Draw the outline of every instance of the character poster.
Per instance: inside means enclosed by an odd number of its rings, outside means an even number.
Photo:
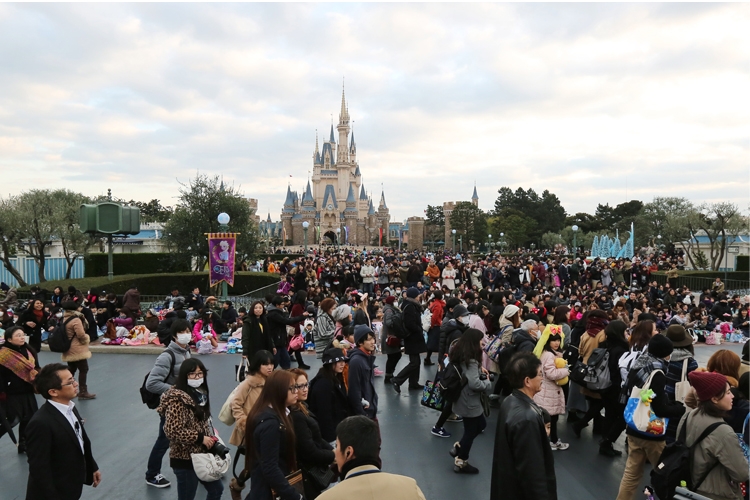
[[[234,285],[236,233],[211,233],[208,235],[209,253],[210,286],[214,286],[224,280],[230,286]]]

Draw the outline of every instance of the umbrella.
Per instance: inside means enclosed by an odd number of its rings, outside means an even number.
[[[0,437],[3,431],[7,432],[14,444],[18,444],[16,437],[13,432],[11,424],[8,422],[6,413],[4,408],[2,404],[0,404]]]

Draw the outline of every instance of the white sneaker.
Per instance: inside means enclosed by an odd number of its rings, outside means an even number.
[[[564,443],[559,440],[555,443],[550,442],[551,449],[557,451],[561,451],[565,450],[569,448],[569,444],[568,443]]]

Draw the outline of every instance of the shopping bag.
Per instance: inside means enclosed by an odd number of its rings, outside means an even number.
[[[632,430],[643,435],[652,437],[665,435],[669,419],[658,417],[653,411],[651,407],[651,402],[654,395],[650,389],[650,385],[654,374],[658,372],[663,373],[661,370],[654,370],[649,376],[642,388],[637,387],[633,387],[624,412],[624,416],[627,426]]]
[[[439,411],[442,411],[444,405],[444,401],[441,394],[439,384],[435,381],[427,381],[423,389],[423,394],[421,404],[426,407]]]
[[[691,392],[691,386],[686,376],[687,369],[688,359],[683,360],[683,364],[680,382],[675,383],[675,400],[679,402],[684,404],[686,396]]]

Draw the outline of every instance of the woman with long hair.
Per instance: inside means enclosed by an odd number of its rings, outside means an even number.
[[[257,401],[247,418],[245,441],[246,451],[245,469],[250,472],[251,488],[246,500],[272,500],[274,496],[286,500],[302,500],[302,496],[289,482],[286,476],[297,470],[294,426],[287,410],[297,402],[298,391],[294,374],[287,371],[276,371],[269,376]]]
[[[474,439],[485,429],[486,423],[481,397],[491,389],[488,371],[481,366],[485,335],[477,329],[468,328],[459,338],[454,348],[449,355],[450,363],[459,370],[466,382],[461,391],[459,398],[453,405],[453,411],[463,417],[464,432],[460,441],[455,443],[449,454],[454,458],[454,472],[461,473],[475,474],[479,472],[477,468],[469,464],[468,459]]]
[[[252,303],[248,313],[243,317],[242,324],[242,343],[243,351],[242,358],[252,360],[256,353],[260,351],[268,351],[275,355],[276,351],[271,333],[266,318],[266,312],[263,302],[258,300]]]
[[[308,405],[310,409],[316,416],[322,436],[327,442],[332,443],[336,441],[336,427],[343,420],[352,414],[349,402],[343,373],[348,359],[340,348],[330,348],[325,351],[322,358],[323,365],[310,383],[308,398]]]
[[[221,480],[208,482],[200,480],[194,470],[190,454],[199,453],[207,453],[217,442],[212,421],[207,378],[207,369],[198,358],[188,358],[182,362],[175,385],[163,394],[157,412],[165,418],[164,433],[169,440],[170,456],[170,464],[177,479],[177,492],[178,500],[192,500],[195,496],[199,482],[207,491],[207,500],[218,500],[223,494],[223,485]]]
[[[534,350],[534,354],[541,359],[543,379],[540,392],[535,395],[533,399],[538,405],[548,411],[551,417],[549,437],[552,450],[565,450],[569,448],[569,444],[561,441],[558,436],[557,429],[557,423],[560,415],[565,413],[565,398],[562,386],[569,375],[569,369],[564,361],[558,364],[564,365],[558,367],[557,359],[562,360],[562,352],[565,335],[560,325],[551,324],[546,326]]]
[[[295,318],[293,317],[301,316],[305,313],[307,305],[307,292],[304,290],[299,290],[295,296],[293,305],[290,312],[290,317]],[[298,363],[298,368],[305,369],[310,369],[310,366],[305,364],[300,353],[304,350],[304,341],[301,348],[294,350],[290,350],[290,358],[292,353],[294,354],[296,362]],[[302,325],[303,321],[298,322],[291,325],[294,329],[294,333],[293,337],[300,336],[302,335]]]
[[[554,314],[552,324],[562,326],[562,332],[566,338],[570,338],[571,328],[569,321],[569,317],[570,307],[563,305],[559,305],[554,310]]]
[[[290,372],[296,377],[297,401],[290,409],[290,415],[294,425],[296,444],[296,456],[303,475],[305,496],[305,500],[313,500],[328,486],[317,483],[310,471],[314,470],[325,471],[334,461],[334,453],[332,447],[322,436],[315,414],[310,411],[307,405],[309,386],[307,373],[299,369],[291,369]]]
[[[33,382],[39,370],[38,353],[25,341],[25,331],[19,326],[10,326],[4,333],[5,342],[0,348],[0,396],[4,401],[4,407],[7,413],[7,418],[11,422],[17,418],[20,423],[18,433],[18,455],[26,452],[25,428],[32,417],[38,409]],[[0,437],[5,433],[5,429],[0,428]]]
[[[246,422],[247,417],[258,398],[267,379],[274,370],[274,358],[272,352],[265,350],[260,350],[254,354],[249,363],[245,379],[241,382],[235,391],[235,395],[231,403],[231,408],[235,423],[229,443],[236,446],[242,445],[244,441]]]
[[[597,309],[587,311],[585,331],[582,335],[579,346],[579,355],[584,365],[587,364],[589,358],[593,352],[606,338],[605,329],[608,324],[607,316],[604,311]],[[600,413],[603,406],[602,395],[596,392],[590,390],[586,387],[580,387],[580,392],[584,394],[585,398],[588,403],[588,408],[583,418],[573,424],[573,429],[577,437],[580,437],[581,430],[586,427],[591,419],[594,419],[594,426],[598,431],[604,424],[604,420],[601,418]]]
[[[200,313],[200,317],[196,322],[193,329],[193,343],[197,344],[200,340],[205,339],[209,340],[213,348],[218,347],[218,335],[214,326],[214,321],[220,321],[219,317],[206,306]]]
[[[44,303],[39,299],[33,299],[26,310],[20,315],[17,324],[23,328],[25,335],[29,336],[28,344],[38,353],[41,349],[41,331],[46,325],[49,319],[49,315],[45,310]]]

